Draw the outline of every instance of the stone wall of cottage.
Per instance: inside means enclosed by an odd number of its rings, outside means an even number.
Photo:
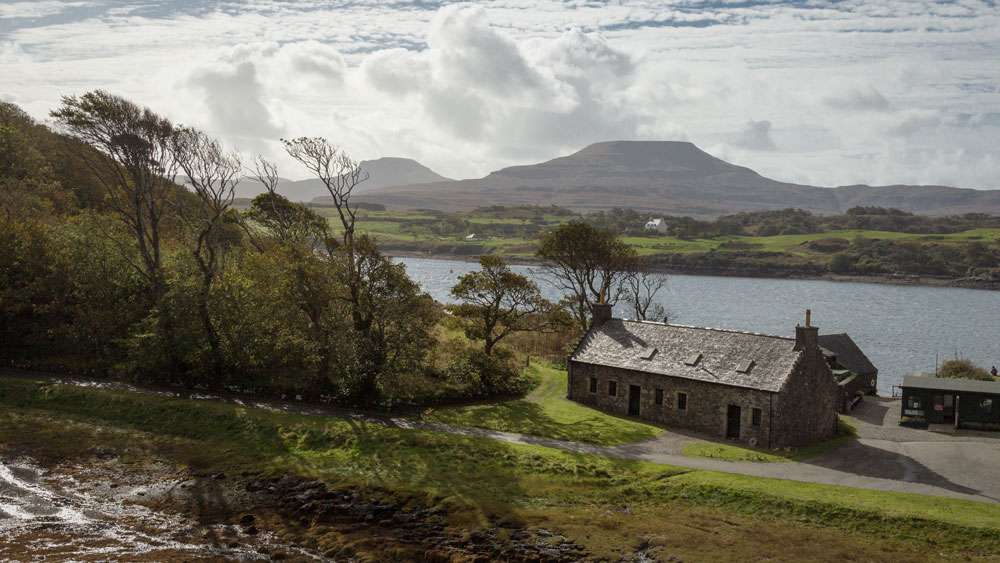
[[[814,347],[805,347],[796,362],[781,392],[775,399],[773,445],[778,448],[802,446],[833,437],[837,430],[837,414],[842,402],[842,391],[837,384],[829,367],[821,351]]]
[[[772,411],[777,398],[773,393],[688,379],[569,361],[568,399],[616,414],[627,415],[629,403],[629,385],[637,385],[641,388],[639,417],[676,427],[689,429],[721,438],[726,437],[729,404],[741,407],[740,442],[770,448]],[[686,410],[678,409],[678,393],[686,393]],[[656,405],[655,400],[657,388],[663,389],[663,405]],[[760,425],[753,425],[753,409],[760,409]],[[609,396],[609,384],[612,380],[617,384],[616,396]],[[590,392],[590,377],[597,378],[596,392]]]

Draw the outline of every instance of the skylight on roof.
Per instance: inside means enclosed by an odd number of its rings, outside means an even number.
[[[685,364],[689,366],[696,366],[703,356],[701,353],[695,353],[690,356],[685,360]]]
[[[737,369],[737,372],[742,373],[749,373],[753,367],[755,363],[751,360],[745,360],[740,363]]]
[[[640,359],[649,360],[654,356],[657,351],[656,347],[646,347],[640,355]]]

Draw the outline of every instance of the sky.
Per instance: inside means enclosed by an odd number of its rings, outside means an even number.
[[[824,186],[859,184],[939,184],[978,189],[1000,189],[1000,11],[995,1],[807,0],[792,2],[741,0],[501,1],[457,4],[428,0],[344,1],[91,0],[0,1],[0,99],[15,103],[42,121],[64,96],[100,89],[127,97],[177,122],[203,129],[248,154],[259,153],[278,162],[280,175],[298,180],[308,174],[281,152],[280,137],[323,136],[359,160],[390,156],[413,158],[453,179],[479,177],[505,166],[542,162],[606,140],[687,140],[714,155],[778,180]]]

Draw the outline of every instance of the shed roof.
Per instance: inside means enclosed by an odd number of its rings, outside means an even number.
[[[694,327],[653,322],[610,319],[599,327],[588,332],[571,357],[573,361],[734,386],[774,392],[780,391],[788,377],[800,353],[794,350],[794,339],[784,337],[721,329]],[[657,350],[650,359],[643,359],[643,351],[653,347]],[[737,371],[742,363],[753,361],[747,373]],[[685,362],[697,354],[703,356],[693,366]]]
[[[856,373],[861,374],[876,373],[877,369],[865,355],[853,340],[845,333],[837,334],[819,335],[818,340],[820,347],[831,352],[835,356],[839,364]]]
[[[930,377],[908,374],[904,376],[901,387],[906,388],[946,391],[969,392],[1000,395],[1000,382],[996,381],[986,381],[946,378]]]

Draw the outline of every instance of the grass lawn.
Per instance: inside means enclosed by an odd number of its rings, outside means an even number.
[[[220,404],[0,378],[0,451],[42,452],[60,459],[92,455],[95,447],[138,455],[141,451],[203,470],[270,475],[292,474],[325,480],[331,487],[373,487],[391,496],[448,509],[450,527],[472,530],[490,526],[541,527],[566,535],[597,557],[615,561],[640,549],[656,559],[727,560],[742,558],[777,560],[904,560],[994,558],[1000,555],[1000,505],[717,473],[497,442],[476,438],[394,428]]]
[[[828,440],[802,448],[783,450],[778,451],[772,450],[740,447],[727,444],[695,442],[685,445],[682,452],[685,456],[700,458],[720,459],[730,461],[761,462],[765,463],[802,461],[807,460],[836,448],[857,435],[856,430],[846,419],[840,418],[837,436]]]
[[[614,445],[630,443],[664,434],[667,430],[664,426],[605,413],[565,399],[567,391],[567,373],[534,361],[529,368],[540,380],[540,384],[525,398],[479,404],[431,408],[422,412],[420,418],[429,421],[497,430],[598,445]]]

